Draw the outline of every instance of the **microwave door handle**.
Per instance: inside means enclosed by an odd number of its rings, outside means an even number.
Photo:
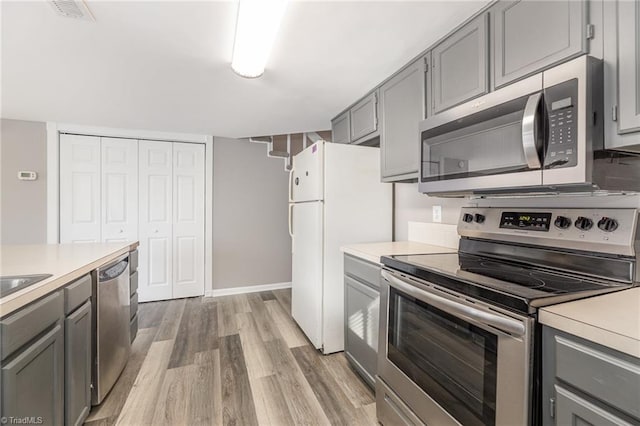
[[[381,275],[391,286],[405,293],[452,315],[457,316],[476,323],[493,327],[515,336],[523,336],[526,332],[525,327],[521,322],[495,314],[477,309],[446,298],[421,289],[398,278],[392,275],[383,269]]]
[[[542,98],[542,93],[538,92],[530,96],[527,101],[525,107],[522,122],[522,144],[527,164],[530,169],[541,169],[541,164],[538,152],[537,141],[537,131],[536,126],[538,106]]]

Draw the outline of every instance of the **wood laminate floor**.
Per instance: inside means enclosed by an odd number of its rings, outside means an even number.
[[[350,367],[342,353],[324,356],[313,348],[290,316],[290,290],[273,291],[214,298],[196,298],[139,304],[139,332],[134,342],[132,355],[120,378],[101,406],[93,408],[85,424],[91,425],[256,425],[376,425],[374,394]]]

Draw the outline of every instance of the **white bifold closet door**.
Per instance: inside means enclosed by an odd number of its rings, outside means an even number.
[[[137,240],[138,211],[137,206],[137,170],[138,166],[137,151],[137,140],[110,138],[80,135],[60,135],[60,239],[61,243],[76,242],[108,242]]]
[[[199,144],[179,143],[171,143],[156,141],[139,141],[139,212],[140,266],[139,293],[140,301],[147,301],[204,295],[204,146]]]
[[[110,138],[101,138],[101,201],[102,223],[102,242],[120,242],[137,240],[138,232],[138,140]]]
[[[139,240],[139,301],[147,301],[204,295],[204,186],[205,172],[204,145],[185,143],[136,140],[77,135],[60,135],[60,242],[111,242]]]

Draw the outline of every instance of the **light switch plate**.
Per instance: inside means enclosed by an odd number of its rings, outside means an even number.
[[[441,223],[442,221],[442,206],[438,205],[434,205],[433,207],[432,205],[432,221],[435,223]]]

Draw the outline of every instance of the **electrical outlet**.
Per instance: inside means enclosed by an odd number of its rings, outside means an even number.
[[[441,223],[442,221],[442,206],[438,205],[434,205],[432,208],[432,221],[435,223]]]

